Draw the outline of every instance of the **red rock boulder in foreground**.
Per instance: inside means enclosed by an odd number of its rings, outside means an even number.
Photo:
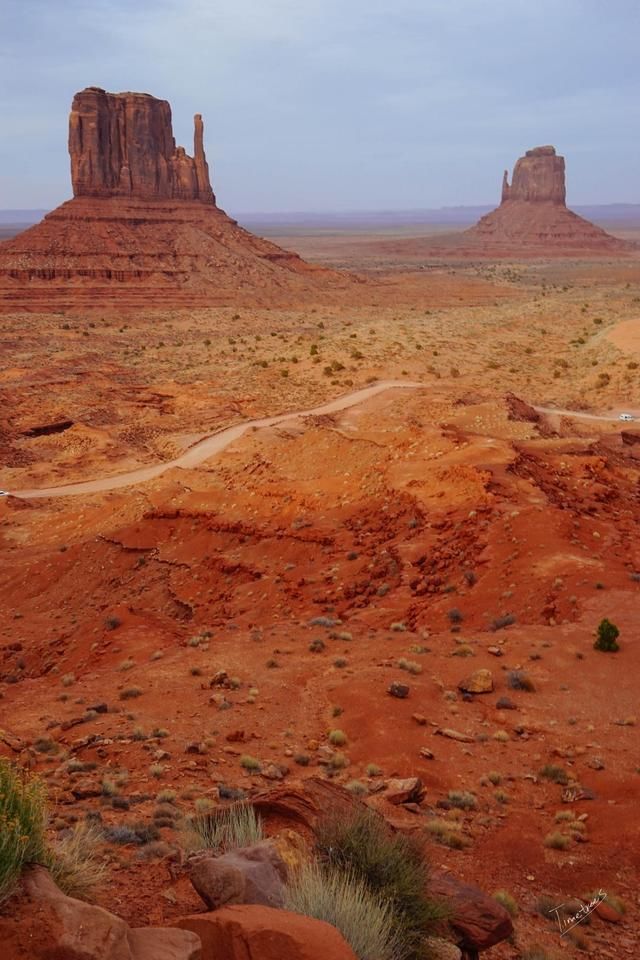
[[[168,102],[146,94],[129,92],[113,94],[96,87],[90,87],[74,95],[69,122],[69,152],[71,160],[71,174],[74,197],[136,197],[142,199],[177,199],[215,202],[203,145],[203,123],[200,114],[195,115],[194,158],[188,156],[183,147],[176,146],[172,131],[171,109]]]
[[[178,921],[178,927],[196,934],[201,939],[203,960],[287,960],[356,960],[356,956],[336,928],[325,922],[286,911],[259,905],[236,905],[222,908],[213,912],[186,917]]]
[[[4,960],[201,960],[201,943],[193,932],[171,928],[131,928],[120,918],[97,906],[66,896],[56,885],[46,869],[33,865],[24,872],[22,884],[25,896],[17,906],[11,900],[11,907],[0,920],[0,957]]]

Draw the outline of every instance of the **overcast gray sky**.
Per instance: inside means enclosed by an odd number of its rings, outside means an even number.
[[[640,202],[640,0],[0,0],[0,208],[51,207],[70,196],[66,124],[73,92],[88,86],[147,92],[171,101],[176,139],[192,152],[192,114],[204,114],[205,143],[218,203],[230,212],[406,209],[492,202],[498,198],[502,173],[529,147],[552,142],[567,159],[569,203]]]

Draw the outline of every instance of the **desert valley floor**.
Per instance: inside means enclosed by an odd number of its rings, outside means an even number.
[[[506,960],[534,941],[558,956],[637,957],[640,857],[638,710],[640,567],[640,430],[617,419],[622,411],[640,416],[640,256],[544,260],[425,259],[420,236],[302,232],[270,239],[310,261],[356,275],[344,289],[289,305],[173,309],[167,305],[0,313],[0,487],[11,495],[0,498],[0,750],[46,777],[57,830],[95,811],[108,826],[161,822],[153,847],[105,845],[114,883],[103,887],[97,901],[132,922],[165,923],[198,907],[187,881],[167,868],[176,838],[166,806],[188,813],[199,798],[218,802],[220,787],[256,793],[274,784],[325,776],[366,794],[398,825],[428,835],[432,861],[490,892],[507,890],[519,905],[514,939],[493,948],[490,955]],[[539,904],[561,902],[602,888],[628,904],[621,924],[595,917],[564,938]],[[117,476],[177,459],[205,437],[246,421],[297,413],[267,426],[253,425],[217,454],[126,487]],[[421,807],[391,806],[384,797],[386,780],[418,775],[427,787]],[[596,626],[605,617],[620,627],[620,651],[614,655],[593,650]],[[331,401],[388,382],[340,410],[312,412]],[[490,692],[464,692],[477,670],[491,671]],[[95,480],[94,489],[30,493]],[[404,700],[388,695],[394,682],[410,687]],[[336,748],[327,738],[337,728],[347,741]],[[476,798],[460,806],[449,792]]]

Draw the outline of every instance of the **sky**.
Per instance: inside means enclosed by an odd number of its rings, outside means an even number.
[[[71,196],[66,126],[73,93],[88,86],[145,92],[171,101],[176,141],[192,152],[194,112],[203,113],[207,155],[219,204],[230,213],[303,211],[402,210],[498,202],[503,171],[530,147],[551,143],[567,160],[568,203],[640,202],[640,2],[636,0],[161,0],[0,0],[0,208],[51,208]]]

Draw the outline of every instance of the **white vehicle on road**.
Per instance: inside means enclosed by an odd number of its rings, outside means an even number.
[[[632,414],[626,413],[620,413],[618,418],[620,421],[629,422],[634,421],[634,417]]]

